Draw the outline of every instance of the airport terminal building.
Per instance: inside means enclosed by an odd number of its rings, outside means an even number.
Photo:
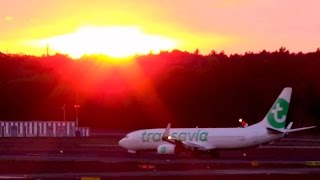
[[[0,137],[77,137],[86,137],[90,135],[90,129],[87,127],[76,127],[76,122],[74,121],[0,121]]]

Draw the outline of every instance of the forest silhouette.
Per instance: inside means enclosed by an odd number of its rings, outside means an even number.
[[[289,111],[289,120],[294,122],[294,127],[313,125],[320,125],[320,49],[307,53],[292,53],[282,46],[279,50],[272,52],[264,50],[258,53],[248,52],[242,55],[238,54],[227,55],[223,52],[218,53],[214,51],[207,55],[201,55],[198,50],[192,53],[175,50],[169,52],[165,51],[155,54],[134,56],[130,65],[112,64],[97,56],[86,56],[76,61],[66,55],[58,54],[51,56],[36,57],[34,56],[0,53],[0,120],[11,121],[15,120],[24,121],[37,120],[41,121],[52,120],[62,120],[62,106],[66,106],[66,120],[75,120],[75,110],[74,106],[77,102],[77,96],[80,105],[79,116],[79,125],[97,129],[131,130],[144,128],[163,127],[170,121],[174,127],[232,127],[239,126],[238,119],[243,118],[250,124],[260,121],[265,115],[278,95],[285,86],[293,87],[293,94]],[[318,133],[317,128],[310,132]]]

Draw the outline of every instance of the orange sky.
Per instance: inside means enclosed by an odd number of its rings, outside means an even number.
[[[315,51],[320,45],[320,10],[320,0],[231,0],[160,0],[42,0],[0,0],[0,51],[11,53],[20,53],[40,55],[45,53],[45,44],[50,38],[72,34],[84,27],[97,27],[101,28],[112,27],[123,27],[136,28],[143,37],[131,38],[130,43],[142,43],[140,38],[147,38],[141,48],[145,48],[149,45],[156,44],[161,41],[153,41],[156,37],[166,44],[169,50],[174,48],[193,52],[196,48],[200,48],[200,53],[207,54],[213,49],[219,52],[223,50],[227,53],[243,53],[247,51],[257,52],[263,49],[271,51],[278,49],[283,45],[291,51]],[[116,37],[126,36],[121,34],[112,35]],[[98,41],[100,37],[96,37],[93,41]],[[124,47],[130,49],[136,46]],[[158,46],[162,48],[166,46]]]

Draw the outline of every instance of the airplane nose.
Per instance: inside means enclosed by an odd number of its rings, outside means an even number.
[[[117,143],[122,147],[124,147],[126,143],[125,142],[125,138],[123,138]]]

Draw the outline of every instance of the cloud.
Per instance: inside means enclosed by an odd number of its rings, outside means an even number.
[[[12,21],[13,19],[13,17],[11,16],[6,16],[1,19],[4,21]]]

